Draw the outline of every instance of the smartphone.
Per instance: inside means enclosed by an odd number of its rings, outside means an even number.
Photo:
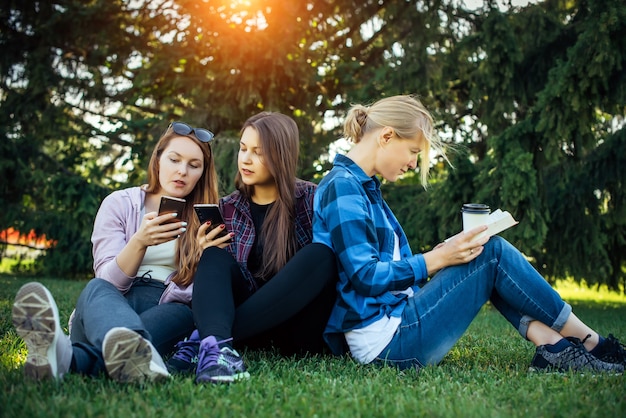
[[[216,204],[194,204],[194,209],[196,213],[201,224],[211,221],[210,230],[224,223],[222,215],[218,205]],[[218,238],[227,235],[228,232],[225,228],[218,236]]]
[[[158,214],[161,215],[169,213],[177,213],[176,217],[165,221],[164,223],[180,222],[182,214],[183,213],[186,201],[185,199],[167,196],[162,196],[161,198],[159,210]]]

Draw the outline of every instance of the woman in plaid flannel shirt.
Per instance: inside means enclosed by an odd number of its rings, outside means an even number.
[[[333,168],[320,183],[315,198],[314,241],[328,245],[335,251],[339,266],[338,298],[325,331],[325,337],[334,353],[340,354],[348,350],[360,363],[377,363],[394,365],[402,369],[439,363],[464,332],[485,303],[489,300],[522,336],[535,344],[537,352],[531,363],[531,369],[586,370],[622,373],[625,364],[624,347],[611,335],[605,339],[575,316],[570,307],[513,246],[498,236],[477,238],[488,227],[482,226],[459,234],[423,254],[413,254],[400,224],[382,197],[378,175],[391,182],[418,166],[418,154],[423,154],[420,163],[422,185],[426,185],[430,161],[429,152],[431,148],[442,153],[441,144],[434,132],[432,117],[420,102],[411,96],[395,96],[380,100],[369,107],[355,105],[350,110],[344,124],[345,137],[356,143],[347,155],[337,155]]]
[[[273,347],[287,354],[302,352],[317,353],[324,351],[323,331],[335,298],[336,264],[333,252],[325,245],[312,243],[313,196],[317,185],[296,178],[299,147],[299,133],[295,121],[284,114],[264,112],[247,119],[241,131],[236,191],[220,200],[220,206],[225,223],[204,235],[209,225],[202,226],[198,234],[204,250],[195,275],[192,303],[197,330],[185,341],[179,342],[179,351],[167,362],[172,373],[196,372],[196,383],[232,382],[249,376],[240,355],[232,346],[233,341],[251,347]],[[230,233],[226,237],[216,238],[223,227]]]

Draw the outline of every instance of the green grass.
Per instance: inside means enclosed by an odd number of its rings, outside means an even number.
[[[164,384],[122,385],[104,378],[93,379],[69,374],[61,383],[25,380],[21,369],[26,357],[26,348],[11,324],[11,306],[15,292],[29,280],[0,274],[0,417],[188,417],[192,416],[357,417],[427,416],[432,417],[613,417],[626,415],[626,377],[537,374],[527,374],[527,366],[534,352],[532,344],[522,339],[495,310],[488,306],[483,309],[468,331],[439,366],[426,368],[416,372],[399,372],[394,369],[360,365],[347,358],[320,357],[282,358],[271,352],[245,352],[244,356],[252,376],[251,380],[227,386],[196,386],[191,378],[175,378]],[[626,297],[605,291],[592,291],[564,283],[559,288],[581,318],[600,332],[626,338]],[[66,324],[74,303],[85,282],[43,279],[57,300],[62,323]]]

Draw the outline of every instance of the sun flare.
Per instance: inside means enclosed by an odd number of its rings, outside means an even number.
[[[267,6],[263,7],[258,1],[250,0],[232,0],[229,2],[224,2],[228,4],[224,11],[227,16],[227,20],[231,23],[238,26],[244,25],[246,33],[254,30],[262,30],[266,28],[268,24],[264,13],[271,13],[271,7]]]

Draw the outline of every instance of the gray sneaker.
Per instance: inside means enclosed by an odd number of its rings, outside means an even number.
[[[24,341],[27,347],[28,353],[24,370],[25,376],[38,380],[50,378],[58,380],[69,370],[73,353],[72,347],[69,337],[63,333],[60,325],[58,309],[50,292],[41,283],[31,282],[22,286],[16,295],[12,310],[12,322],[18,334]]]
[[[549,351],[545,345],[538,346],[530,366],[529,371],[542,371],[565,372],[569,371],[580,372],[597,372],[621,375],[624,371],[624,366],[620,364],[607,363],[596,358],[587,351],[580,339],[573,337],[566,338],[572,344],[561,351],[554,353]]]
[[[102,351],[106,369],[110,378],[123,383],[140,383],[165,380],[170,377],[164,362],[154,346],[135,331],[122,327],[116,327],[108,331],[103,341]]]

